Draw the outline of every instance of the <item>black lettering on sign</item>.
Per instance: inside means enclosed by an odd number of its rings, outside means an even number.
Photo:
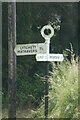
[[[33,47],[33,49],[37,47],[35,46],[20,46],[20,50],[26,50],[24,49],[28,50],[27,49],[31,50]]]
[[[37,49],[35,49],[35,52],[37,52]]]
[[[35,49],[36,49],[36,45],[33,45],[32,48]]]
[[[36,46],[37,45],[33,45],[29,46],[21,46],[19,47],[21,51],[22,50],[29,50],[26,52],[33,52],[34,51],[37,52]],[[35,51],[35,50],[36,50],[36,51]]]
[[[22,52],[18,50],[17,52],[20,53]]]
[[[29,54],[31,51],[32,50],[28,50]]]
[[[59,59],[59,56],[50,56],[50,58],[57,59]]]
[[[37,53],[37,49],[22,49],[22,46],[20,50],[17,50],[17,53]]]
[[[27,50],[28,49],[32,49],[32,46],[28,46]]]
[[[41,50],[43,50],[43,48],[41,47],[38,48]]]
[[[26,51],[27,50],[23,50],[24,54]]]

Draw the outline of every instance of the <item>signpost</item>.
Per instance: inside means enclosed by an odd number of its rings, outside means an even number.
[[[49,46],[51,37],[54,35],[54,30],[52,26],[50,25],[45,25],[41,30],[41,34],[43,38],[44,36],[45,42],[46,43],[38,43],[34,44],[36,43],[30,44],[22,44],[16,45],[15,50],[14,48],[14,52],[15,52],[17,56],[30,55],[36,55],[36,60],[39,61],[45,61],[45,66],[46,64],[45,68],[46,72],[45,70],[45,118],[49,117],[48,116],[48,84],[49,70],[49,61],[63,61],[63,54],[50,54],[49,51],[50,46],[49,48]]]
[[[14,50],[17,56],[20,56],[23,55],[21,56],[26,55],[33,55],[41,53],[46,53],[46,44],[44,43],[37,43],[35,44],[22,44],[16,45],[15,49]]]
[[[43,57],[42,59],[46,61],[45,63],[46,67],[45,65],[46,70],[45,75],[45,118],[49,117],[48,116],[48,84],[49,70],[49,61],[48,63],[49,57],[49,50],[50,46],[49,48],[50,40],[50,39],[54,34],[54,30],[51,25],[48,25],[44,26],[41,30],[41,34],[42,36],[45,40],[46,45],[47,49],[46,47],[47,50],[45,56],[45,58],[44,55],[41,55],[42,58]],[[38,57],[40,57],[39,55],[36,55],[37,60],[42,60]]]
[[[36,56],[36,60],[39,61],[63,61],[63,54],[48,54],[48,57],[47,54],[37,54]]]

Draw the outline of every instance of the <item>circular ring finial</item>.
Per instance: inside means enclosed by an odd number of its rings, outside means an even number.
[[[41,29],[41,33],[42,37],[44,37],[46,39],[50,39],[54,34],[54,30],[52,26],[50,25],[46,25]]]

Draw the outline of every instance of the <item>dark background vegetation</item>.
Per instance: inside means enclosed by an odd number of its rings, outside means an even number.
[[[17,19],[16,23],[17,27],[17,44],[39,43],[46,41],[42,38],[42,37],[40,33],[41,28],[45,25],[49,23],[53,23],[57,26],[58,25],[60,25],[60,30],[55,29],[55,36],[51,39],[50,52],[53,53],[64,53],[62,52],[66,49],[70,49],[70,44],[71,42],[74,50],[75,56],[78,56],[79,52],[78,54],[78,36],[79,24],[78,26],[79,21],[78,10],[79,6],[78,3],[24,3],[20,2],[22,3],[17,3]],[[44,62],[37,62],[35,58],[35,56],[19,56],[21,57],[17,57],[17,70],[16,89],[16,103],[17,107],[21,107],[22,108],[27,106],[36,108],[37,107],[38,107],[44,94],[44,83],[41,78],[42,77],[44,76],[45,72],[45,66]],[[2,59],[3,59],[2,70],[3,76],[2,74],[3,90],[3,108],[7,107],[8,97],[8,58],[8,30],[8,3],[3,3],[2,9],[3,14],[2,19],[2,29],[3,27],[2,36],[3,40],[2,41],[2,52],[3,50]],[[70,58],[70,54],[68,58],[69,60]],[[51,70],[51,65],[50,68]]]

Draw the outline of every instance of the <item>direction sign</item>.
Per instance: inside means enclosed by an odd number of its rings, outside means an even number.
[[[37,61],[63,61],[64,57],[63,59],[63,54],[47,54],[49,55],[45,54],[37,54],[36,57]]]
[[[44,43],[38,43],[34,44],[22,44],[16,45],[15,49],[14,50],[17,56],[26,55],[33,55],[41,53],[44,53],[42,54],[46,53],[46,44]]]
[[[39,61],[47,61],[47,55],[45,54],[37,54],[36,56],[36,60]]]
[[[63,54],[49,54],[49,61],[63,61],[64,57],[63,59]]]

